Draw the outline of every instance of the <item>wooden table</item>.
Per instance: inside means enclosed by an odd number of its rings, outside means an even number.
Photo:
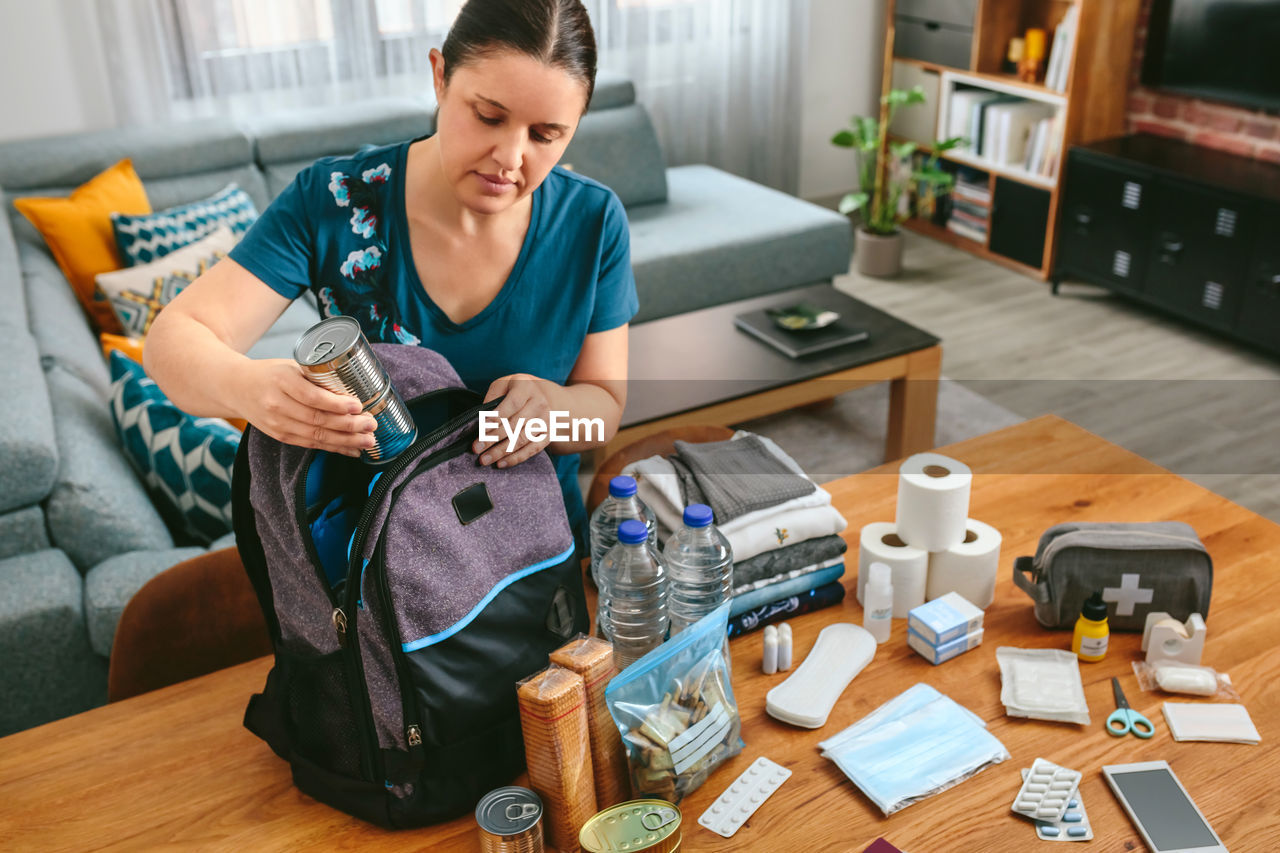
[[[1231,851],[1280,850],[1280,793],[1273,782],[1280,768],[1279,620],[1273,614],[1280,597],[1280,527],[1055,417],[1044,417],[943,449],[975,469],[971,515],[995,525],[1005,536],[996,601],[987,611],[983,646],[936,668],[905,647],[905,624],[895,621],[892,639],[845,692],[824,728],[810,732],[780,724],[763,714],[764,693],[781,679],[760,674],[760,633],[733,641],[734,680],[747,748],[683,803],[686,851],[860,851],[879,835],[911,853],[1041,850],[1030,824],[1008,812],[1023,768],[1039,755],[1085,772],[1081,790],[1096,834],[1089,851],[1139,851],[1143,844],[1099,774],[1102,764],[1166,759]],[[391,834],[310,800],[292,787],[287,766],[240,725],[246,698],[262,686],[270,661],[263,659],[0,739],[0,846],[7,850],[193,849],[214,850],[376,849],[478,851],[474,822],[470,815],[435,828]],[[1216,581],[1204,663],[1230,673],[1263,738],[1260,746],[1173,742],[1160,712],[1162,696],[1138,690],[1129,665],[1139,654],[1140,634],[1114,634],[1106,660],[1081,666],[1093,723],[1087,727],[1006,718],[999,700],[997,646],[1068,648],[1070,633],[1042,631],[1034,620],[1030,601],[1009,580],[1014,556],[1031,553],[1043,528],[1067,520],[1141,521],[1181,519],[1195,527],[1214,558]],[[843,729],[906,688],[923,680],[984,718],[1013,757],[952,789],[885,818],[816,748],[817,742]],[[695,825],[696,819],[729,782],[760,754],[786,765],[795,773],[733,839],[727,841]],[[852,542],[862,524],[893,518],[896,488],[895,467],[887,465],[828,485],[838,507],[848,516]],[[1113,708],[1109,677],[1120,675],[1131,704],[1157,723],[1154,739],[1114,738],[1103,731],[1103,720]],[[860,609],[851,593],[842,606],[793,619],[797,661],[803,658],[826,623],[860,620]]]
[[[895,459],[928,449],[934,445],[937,392],[942,353],[936,336],[824,284],[819,284],[733,302],[636,325],[629,330],[629,365],[628,402],[619,431],[606,447],[596,452],[596,467],[615,451],[645,437],[673,427],[694,424],[729,426],[797,407],[829,400],[842,393],[880,382],[890,382],[890,401],[886,437],[885,459]],[[835,310],[852,324],[869,331],[865,341],[793,359],[735,327],[733,321],[740,313],[806,302]]]

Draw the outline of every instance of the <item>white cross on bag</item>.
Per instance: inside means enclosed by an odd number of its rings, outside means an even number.
[[[1117,616],[1126,616],[1133,615],[1136,604],[1148,604],[1153,601],[1154,589],[1140,588],[1141,575],[1126,573],[1121,575],[1121,583],[1119,587],[1105,587],[1101,596],[1105,602],[1115,602],[1117,606],[1115,612]]]

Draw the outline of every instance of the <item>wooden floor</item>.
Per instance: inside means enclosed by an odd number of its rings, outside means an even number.
[[[897,280],[864,279],[855,273],[836,279],[837,287],[938,335],[943,341],[943,375],[1025,417],[1056,413],[1274,520],[1280,522],[1280,361],[1225,339],[1144,309],[1083,283],[1065,283],[1058,297],[1050,296],[1048,286],[929,239],[907,233],[906,272]]]

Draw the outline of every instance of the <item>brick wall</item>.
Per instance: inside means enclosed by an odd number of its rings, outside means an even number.
[[[1268,115],[1262,112],[1205,101],[1145,88],[1140,81],[1151,0],[1145,0],[1139,20],[1129,84],[1127,122],[1130,132],[1145,132],[1184,139],[1193,143],[1263,160],[1280,163],[1280,116]]]

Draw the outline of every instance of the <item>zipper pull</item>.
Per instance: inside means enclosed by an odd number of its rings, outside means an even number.
[[[336,631],[340,648],[346,646],[347,638],[347,618],[341,608],[335,608],[332,614],[332,622]]]
[[[406,732],[407,738],[407,742],[410,747],[416,747],[421,746],[422,742],[421,734],[419,726],[415,725],[409,725]]]

